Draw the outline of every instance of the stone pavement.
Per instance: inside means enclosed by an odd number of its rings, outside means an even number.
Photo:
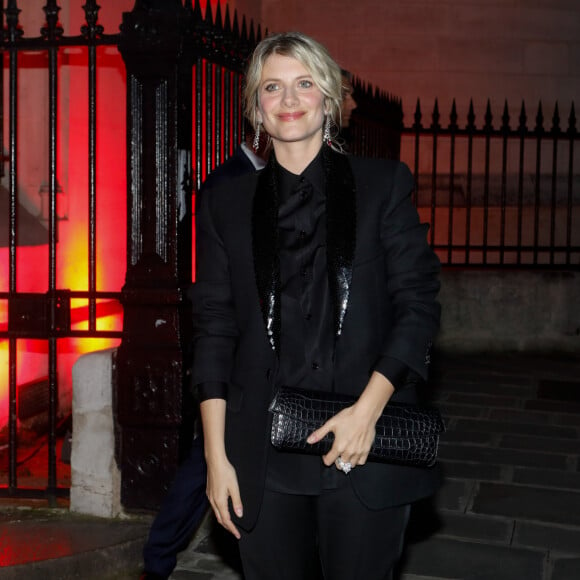
[[[399,580],[580,580],[580,355],[513,354],[435,355],[430,392],[446,418],[448,429],[441,439],[440,456],[446,480],[437,497],[414,506],[409,531],[409,540]],[[137,578],[141,548],[150,518],[140,517],[112,521],[73,517],[65,511],[33,510],[19,524],[0,510],[0,567],[0,580],[94,578],[113,580]],[[209,514],[187,550],[181,554],[171,580],[241,580],[234,546],[214,525]],[[68,550],[47,546],[34,560],[23,551],[17,567],[16,556],[26,543],[37,547],[59,534],[68,539]]]

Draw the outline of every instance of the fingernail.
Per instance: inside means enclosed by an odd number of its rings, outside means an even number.
[[[316,440],[314,436],[312,435],[307,438],[307,442],[310,444],[314,443]]]
[[[240,507],[236,507],[235,510],[235,512],[238,517],[242,517],[243,515],[243,509]]]

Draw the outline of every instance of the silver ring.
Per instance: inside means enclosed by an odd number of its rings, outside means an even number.
[[[347,474],[351,471],[353,467],[351,463],[350,462],[346,462],[339,456],[336,461],[337,468]]]

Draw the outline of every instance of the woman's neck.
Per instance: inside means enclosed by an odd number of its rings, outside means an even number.
[[[300,175],[319,153],[322,145],[321,141],[315,141],[308,145],[303,142],[286,142],[274,141],[273,144],[276,159],[281,166],[288,171],[297,175]]]

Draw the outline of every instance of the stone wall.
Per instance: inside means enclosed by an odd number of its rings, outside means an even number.
[[[580,274],[576,272],[562,272],[505,270],[450,270],[443,270],[440,298],[442,306],[442,319],[441,330],[436,342],[437,348],[444,351],[482,351],[580,352]]]
[[[578,98],[580,82],[580,3],[576,0],[367,0],[359,2],[336,0],[330,3],[322,0],[235,0],[231,3],[242,13],[252,17],[270,31],[300,30],[315,37],[325,44],[340,64],[365,80],[402,98],[406,124],[410,125],[417,98],[421,99],[425,111],[431,111],[434,99],[438,97],[443,121],[447,121],[453,97],[457,102],[459,118],[464,122],[470,99],[473,98],[478,124],[483,124],[484,106],[489,97],[494,115],[500,118],[505,98],[509,102],[513,119],[517,117],[523,98],[528,106],[528,113],[535,117],[538,102],[542,99],[545,115],[551,117],[557,99],[563,118],[569,115],[571,101]]]

